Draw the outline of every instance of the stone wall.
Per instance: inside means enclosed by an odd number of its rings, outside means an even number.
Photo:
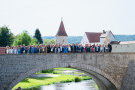
[[[108,88],[112,83],[117,89],[119,90],[123,81],[123,78],[125,75],[126,70],[128,66],[129,61],[133,60],[134,62],[135,60],[135,53],[70,53],[66,54],[39,54],[21,55],[0,55],[0,90],[12,90],[10,89],[22,80],[36,72],[46,69],[54,68],[59,67],[70,67],[78,69],[86,72],[91,74],[93,72],[97,74],[94,74],[101,82],[108,84]],[[102,77],[106,78],[106,81],[103,79]],[[106,83],[107,82],[105,81],[110,82],[111,84]],[[105,89],[107,90],[111,90],[113,89]]]
[[[124,81],[123,82],[120,90],[135,90],[135,65],[134,61],[130,61],[128,65],[128,69],[127,69],[125,77],[124,76]]]

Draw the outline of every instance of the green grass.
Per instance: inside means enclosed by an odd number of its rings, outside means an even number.
[[[41,78],[27,78],[22,81],[15,86],[12,90],[14,90],[19,87],[26,89],[31,89],[29,88],[36,87],[34,88],[39,87],[44,85],[48,85],[61,82],[61,83],[70,82],[75,82],[75,80],[76,76],[70,75],[61,75],[58,77],[53,77],[49,78],[45,77]],[[76,77],[79,78],[80,82],[81,80],[85,80],[88,79],[86,80],[92,79],[90,77],[86,76],[82,77]]]

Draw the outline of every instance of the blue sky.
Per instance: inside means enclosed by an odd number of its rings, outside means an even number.
[[[41,32],[42,36],[49,36],[49,35],[53,36],[57,33],[61,19],[62,16],[66,31],[69,36],[73,36],[82,35],[86,32],[102,32],[103,29],[107,30],[111,30],[114,34],[135,34],[135,0],[0,0],[1,5],[0,6],[0,26],[7,25],[15,35],[20,34],[23,30],[27,30],[32,36],[34,33],[36,28],[39,28]]]

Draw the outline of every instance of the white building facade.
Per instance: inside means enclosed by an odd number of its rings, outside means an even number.
[[[104,31],[103,29],[103,32],[100,37],[100,44],[105,44],[106,45],[112,41],[114,41],[114,36],[112,32],[110,31]]]
[[[66,36],[56,36],[56,44],[58,44],[67,45],[68,43],[68,37]]]
[[[118,44],[112,44],[112,52],[135,52],[135,41],[128,41],[126,42],[121,42]]]
[[[112,41],[114,41],[114,36],[112,32],[110,31],[104,31],[103,29],[103,33],[99,32],[85,32],[81,41],[81,44],[84,44],[82,45],[87,44],[105,44],[106,45]]]
[[[85,32],[81,41],[82,46],[83,45],[88,44],[90,43],[87,37],[86,33]]]

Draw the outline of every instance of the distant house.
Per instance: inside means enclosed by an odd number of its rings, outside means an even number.
[[[114,36],[112,32],[110,31],[104,31],[103,29],[103,33],[99,32],[85,32],[83,37],[81,41],[81,44],[107,44],[111,42],[112,41],[114,41]]]
[[[68,36],[65,30],[65,29],[62,19],[58,30],[58,31],[56,35],[56,44],[68,44]]]
[[[102,33],[92,32],[85,32],[83,37],[81,41],[81,44],[87,44],[100,43],[100,37]]]
[[[103,30],[103,32],[100,37],[100,44],[107,44],[111,42],[112,41],[114,41],[114,36],[112,32],[111,31],[107,31]]]

